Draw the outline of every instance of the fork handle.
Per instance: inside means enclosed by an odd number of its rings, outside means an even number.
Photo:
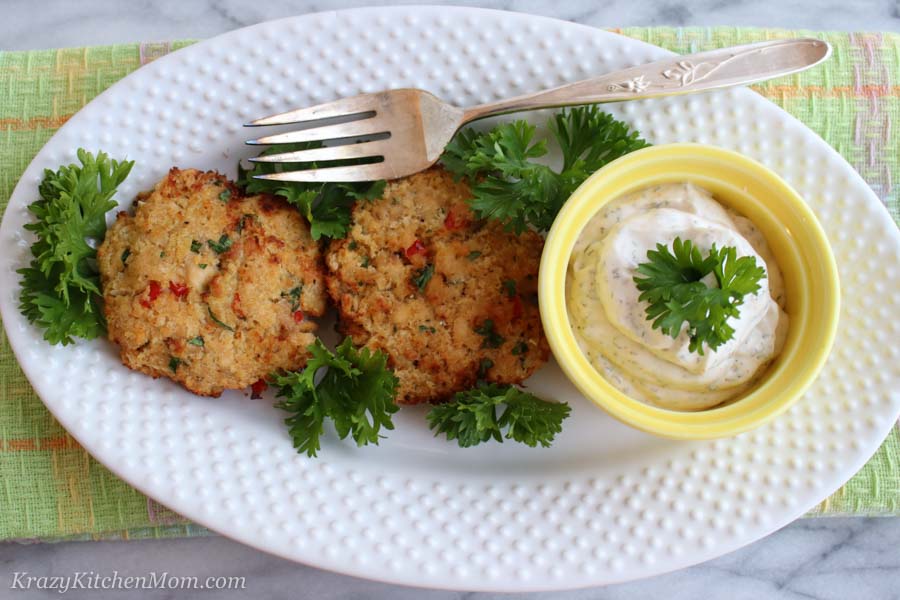
[[[820,63],[829,57],[832,49],[827,42],[810,38],[769,41],[668,58],[551,89],[473,107],[464,111],[463,123],[500,114],[544,108],[620,101],[696,92],[751,83],[800,71]]]

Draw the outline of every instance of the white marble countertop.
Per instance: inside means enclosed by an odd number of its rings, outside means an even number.
[[[801,598],[867,599],[900,598],[900,518],[801,519],[774,534],[730,555],[686,570],[634,583],[544,596],[550,598],[666,598],[790,599]],[[11,591],[16,572],[37,576],[65,576],[80,571],[139,576],[154,572],[182,576],[244,576],[245,592],[148,590],[105,592],[104,596],[147,598],[281,597],[287,594],[303,598],[403,598],[430,599],[459,598],[460,594],[397,587],[360,580],[289,563],[220,537],[175,540],[21,545],[0,543],[0,597],[59,597],[57,590]],[[206,37],[263,20],[314,11],[382,3],[339,0],[270,0],[252,3],[239,0],[165,0],[135,2],[47,0],[3,0],[4,19],[0,20],[0,49],[13,50]],[[535,0],[484,0],[457,4],[477,5],[553,16],[597,26],[681,25],[686,26],[724,25],[847,30],[900,30],[900,0],[663,0],[568,0],[564,2],[542,2]],[[70,590],[66,598],[97,598],[96,591]]]
[[[0,48],[10,50],[211,37],[222,32],[266,20],[310,12],[368,5],[401,4],[449,4],[479,6],[545,15],[601,27],[666,25],[681,26],[707,26],[720,25],[801,28],[820,30],[900,30],[900,4],[895,0],[680,0],[543,0],[467,0],[452,2],[438,0],[398,1],[393,2],[349,0],[267,0],[260,2],[237,0],[155,0],[123,3],[113,0],[44,0],[38,4],[30,0],[3,0],[4,19],[0,19]]]
[[[140,576],[154,572],[176,577],[243,576],[244,592],[211,592],[207,590],[156,590],[105,592],[102,597],[153,599],[174,598],[194,599],[226,597],[329,599],[424,600],[551,598],[569,600],[659,599],[786,600],[808,599],[837,600],[879,600],[899,597],[900,588],[900,518],[822,518],[800,520],[762,540],[724,557],[685,570],[626,584],[557,593],[504,595],[466,594],[401,587],[361,580],[291,563],[219,537],[131,542],[80,542],[26,545],[0,544],[0,598],[59,598],[56,590],[9,591],[17,571],[22,582],[28,576],[68,576],[78,572]],[[81,600],[102,596],[95,591],[69,590],[64,598]]]

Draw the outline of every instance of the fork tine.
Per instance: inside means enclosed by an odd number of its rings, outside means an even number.
[[[310,107],[297,109],[251,121],[244,125],[249,127],[290,124],[337,117],[363,114],[369,112],[373,112],[378,104],[377,94],[363,94],[352,97],[340,99]]]
[[[386,162],[371,164],[292,171],[286,171],[278,173],[254,176],[253,178],[282,181],[307,182],[342,182],[373,181],[381,179],[390,179],[398,176]]]
[[[383,140],[325,147],[292,152],[266,155],[250,158],[250,162],[285,163],[321,161],[383,156],[387,150],[388,144]]]
[[[266,136],[245,142],[250,145],[271,144],[278,144],[317,141],[365,136],[380,133],[387,133],[385,126],[378,120],[371,118],[357,121],[307,129],[285,133]]]

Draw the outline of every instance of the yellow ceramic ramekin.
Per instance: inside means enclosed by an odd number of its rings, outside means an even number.
[[[566,375],[586,397],[623,422],[650,433],[676,439],[705,439],[735,435],[760,425],[779,415],[803,394],[820,371],[832,347],[839,318],[839,280],[834,258],[823,230],[809,207],[786,182],[762,165],[738,153],[700,144],[673,144],[649,147],[622,157],[599,170],[576,190],[558,215],[548,235],[541,260],[539,280],[539,296],[542,321],[553,354]],[[584,225],[603,205],[622,195],[653,185],[688,181],[712,191],[716,199],[752,220],[765,236],[783,273],[790,324],[784,349],[753,389],[726,405],[702,411],[686,412],[661,409],[631,398],[610,384],[589,362],[578,347],[569,322],[565,294],[566,273],[573,246]]]

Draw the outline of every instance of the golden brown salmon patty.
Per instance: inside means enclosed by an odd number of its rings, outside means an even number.
[[[454,393],[471,387],[480,376],[495,383],[519,383],[547,361],[549,350],[540,322],[536,297],[538,268],[543,239],[533,231],[518,235],[505,232],[497,222],[477,221],[468,207],[469,187],[438,167],[388,184],[381,200],[357,203],[353,210],[351,228],[346,239],[332,242],[326,252],[327,287],[339,311],[341,329],[359,344],[385,351],[399,380],[397,403],[406,404],[444,400]]]
[[[321,315],[325,309],[324,273],[318,244],[311,239],[308,226],[295,209],[279,199],[266,195],[246,197],[220,173],[172,169],[152,192],[139,195],[134,216],[119,212],[98,252],[109,337],[120,346],[124,365],[156,377],[167,376],[200,395],[218,396],[223,390],[245,388],[277,369],[295,369],[306,365],[306,347],[314,341],[315,324],[307,317]]]

